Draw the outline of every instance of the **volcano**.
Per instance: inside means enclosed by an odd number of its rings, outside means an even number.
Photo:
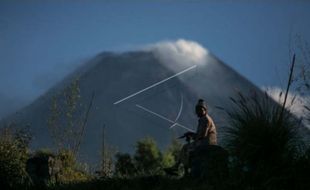
[[[188,55],[183,51],[177,59],[169,57],[170,53],[164,49],[157,49],[153,47],[142,51],[119,53],[103,53],[99,54],[79,68],[32,103],[14,114],[6,118],[2,122],[14,121],[18,125],[29,125],[34,138],[31,143],[31,147],[35,149],[53,146],[51,136],[47,127],[52,99],[57,94],[61,93],[75,78],[79,79],[81,105],[88,105],[94,95],[91,109],[90,109],[80,152],[82,158],[87,161],[92,162],[98,161],[101,153],[103,137],[102,130],[105,125],[105,142],[124,152],[132,152],[136,141],[147,136],[154,138],[161,149],[165,148],[170,143],[171,139],[189,130],[195,130],[197,125],[197,119],[194,113],[194,108],[198,99],[203,98],[208,106],[209,115],[213,118],[218,129],[218,140],[220,145],[223,141],[223,131],[227,125],[225,113],[217,107],[228,108],[232,105],[229,97],[235,97],[238,91],[244,94],[255,93],[261,94],[261,90],[209,52],[203,52],[203,56],[198,59],[188,59]],[[163,56],[162,50],[167,57]]]

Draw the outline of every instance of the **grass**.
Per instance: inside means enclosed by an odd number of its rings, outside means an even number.
[[[52,190],[64,190],[103,189],[107,190],[111,189],[128,190],[133,189],[137,190],[148,189],[152,190],[163,189],[199,190],[202,189],[210,190],[243,189],[253,190],[268,189],[280,189],[299,190],[310,189],[310,147],[305,146],[296,130],[301,123],[287,110],[283,111],[281,106],[277,104],[265,94],[264,96],[256,96],[246,97],[240,93],[237,98],[230,98],[234,106],[231,110],[226,110],[230,124],[225,133],[226,137],[225,148],[230,152],[229,175],[222,180],[211,181],[206,178],[178,177],[173,177],[167,176],[161,172],[153,172],[160,168],[160,164],[166,163],[170,163],[170,157],[164,157],[157,147],[156,142],[149,139],[145,139],[137,142],[136,153],[132,156],[125,153],[119,161],[118,170],[123,172],[124,175],[117,175],[115,171],[115,176],[99,178],[93,175],[84,173],[77,170],[78,163],[76,162],[75,155],[68,152],[60,152],[57,156],[62,162],[61,174],[58,182],[48,183],[44,188]],[[6,135],[0,139],[0,174],[2,183],[11,173],[10,183],[7,189],[42,189],[42,187],[27,184],[23,185],[24,181],[18,182],[19,177],[14,174],[23,176],[25,161],[24,157],[28,152],[27,147],[19,145],[21,141],[19,136]],[[134,175],[136,171],[131,172],[124,169],[128,166],[128,162],[132,163],[132,168],[147,172]],[[172,155],[177,155],[175,151],[178,146],[176,146],[167,152]],[[50,154],[42,151],[40,154]],[[6,156],[9,152],[11,157]]]
[[[215,185],[211,185],[203,181],[193,179],[189,178],[179,178],[181,179],[167,177],[163,176],[151,176],[147,177],[123,178],[98,179],[86,183],[82,183],[65,185],[57,186],[50,189],[57,190],[68,189],[73,190],[77,189],[80,190],[87,189],[100,190],[98,189],[112,190],[116,189],[121,190],[126,190],[133,189],[138,190],[147,189],[151,190],[164,189],[174,189],[187,190],[191,189],[195,190],[195,189],[199,190],[206,189],[210,190],[215,189],[232,189],[230,188],[224,188],[222,183],[220,187]]]
[[[236,178],[242,181],[247,181],[248,186],[265,189],[295,189],[304,183],[306,186],[308,182],[304,180],[304,176],[310,176],[306,173],[301,171],[298,165],[305,149],[302,140],[297,132],[300,122],[287,110],[283,111],[281,106],[275,103],[267,94],[259,97],[255,95],[251,97],[246,97],[239,93],[239,95],[236,99],[230,98],[234,105],[233,109],[227,111],[230,121],[230,125],[226,131],[226,146],[230,153],[231,157],[231,169]]]

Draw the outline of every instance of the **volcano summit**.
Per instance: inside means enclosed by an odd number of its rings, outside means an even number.
[[[106,142],[121,151],[131,152],[136,141],[147,136],[154,137],[162,149],[170,143],[172,138],[182,134],[188,130],[196,130],[197,119],[194,113],[194,106],[199,98],[203,98],[208,104],[209,114],[213,117],[218,129],[220,145],[223,139],[222,132],[226,125],[225,113],[216,107],[228,108],[231,106],[230,97],[234,97],[238,91],[245,94],[254,92],[261,94],[261,90],[231,68],[219,60],[207,50],[195,42],[180,40],[174,42],[165,42],[149,46],[140,51],[120,53],[103,53],[96,56],[67,77],[31,104],[1,122],[13,121],[19,125],[30,125],[34,138],[31,144],[33,148],[52,147],[52,140],[47,126],[50,115],[52,100],[55,95],[63,93],[65,89],[74,79],[78,78],[81,98],[78,105],[88,105],[94,93],[94,98],[88,116],[80,152],[83,158],[90,161],[97,161],[100,156],[102,141],[102,126],[105,126]]]

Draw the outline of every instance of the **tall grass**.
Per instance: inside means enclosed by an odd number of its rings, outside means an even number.
[[[230,125],[226,131],[226,140],[225,144],[231,155],[231,165],[234,176],[243,182],[247,181],[248,185],[252,185],[256,187],[267,188],[272,189],[273,187],[278,188],[284,188],[293,185],[291,180],[295,180],[296,166],[297,161],[301,152],[300,148],[303,143],[297,132],[300,122],[287,110],[283,111],[282,107],[273,101],[266,93],[262,96],[254,95],[246,98],[243,94],[239,93],[237,98],[231,98],[233,105],[233,109],[226,111],[229,117]]]

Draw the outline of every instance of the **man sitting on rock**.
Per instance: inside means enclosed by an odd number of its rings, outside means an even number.
[[[183,164],[185,172],[185,175],[187,175],[189,171],[188,171],[190,167],[189,161],[189,154],[199,146],[204,145],[217,145],[217,136],[216,127],[212,119],[208,114],[208,111],[207,106],[204,101],[205,100],[199,99],[195,109],[196,114],[199,119],[198,121],[198,125],[196,133],[190,132],[185,133],[181,138],[186,138],[188,142],[188,143],[183,146],[181,150],[179,159],[178,160],[175,165],[169,168],[164,169],[164,170],[167,174],[176,175],[178,171],[180,164]],[[193,142],[189,141],[193,140]]]

